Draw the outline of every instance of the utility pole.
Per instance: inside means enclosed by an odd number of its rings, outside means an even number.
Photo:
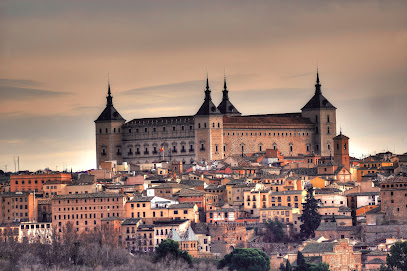
[[[19,155],[17,158],[18,158],[18,171],[20,171],[19,159]]]

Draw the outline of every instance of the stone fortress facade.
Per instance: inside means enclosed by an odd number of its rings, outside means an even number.
[[[134,119],[127,122],[114,107],[109,84],[106,108],[95,121],[96,131],[96,145],[97,167],[101,162],[115,160],[119,163],[126,162],[133,164],[160,161],[164,155],[165,160],[180,161],[187,164],[197,161],[208,161],[222,159],[231,155],[263,152],[267,149],[276,149],[286,156],[313,155],[330,156],[333,145],[333,139],[336,135],[336,108],[322,94],[318,71],[314,95],[305,105],[300,112],[292,113],[257,115],[242,115],[230,101],[225,77],[223,92],[223,98],[218,107],[212,102],[208,78],[206,84],[204,101],[195,115],[186,116]]]

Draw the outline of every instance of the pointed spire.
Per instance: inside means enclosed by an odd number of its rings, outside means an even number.
[[[108,96],[106,97],[107,99],[107,106],[113,106],[113,102],[112,101],[113,97],[111,96],[110,81],[109,74],[108,76]]]
[[[224,75],[224,88],[222,92],[223,92],[223,99],[224,101],[229,100],[227,86],[226,79],[226,75]]]
[[[321,91],[321,86],[319,78],[319,72],[317,67],[317,78],[315,86],[315,94],[318,95],[322,94]]]
[[[205,95],[205,100],[211,100],[211,91],[209,86],[208,73],[207,74],[206,86]]]

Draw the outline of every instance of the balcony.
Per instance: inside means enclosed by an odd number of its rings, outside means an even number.
[[[128,155],[133,155],[133,153],[132,152],[128,152]]]
[[[200,151],[205,151],[205,148],[200,148]]]
[[[154,154],[155,154],[159,153],[156,151],[151,152]]]
[[[194,149],[190,149],[187,151],[191,152],[194,152]]]
[[[149,152],[148,151],[144,151],[144,155],[149,155]]]

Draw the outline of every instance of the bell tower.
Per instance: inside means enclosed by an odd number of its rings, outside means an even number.
[[[334,144],[334,159],[335,163],[339,165],[343,165],[347,170],[350,170],[349,151],[349,138],[341,133],[337,136],[333,138]]]
[[[113,106],[113,97],[111,96],[110,83],[109,81],[108,86],[108,91],[106,107],[100,115],[95,121],[96,135],[96,148],[97,168],[99,167],[101,162],[116,160],[119,164],[122,162],[122,131],[121,127],[125,122],[125,120]]]

